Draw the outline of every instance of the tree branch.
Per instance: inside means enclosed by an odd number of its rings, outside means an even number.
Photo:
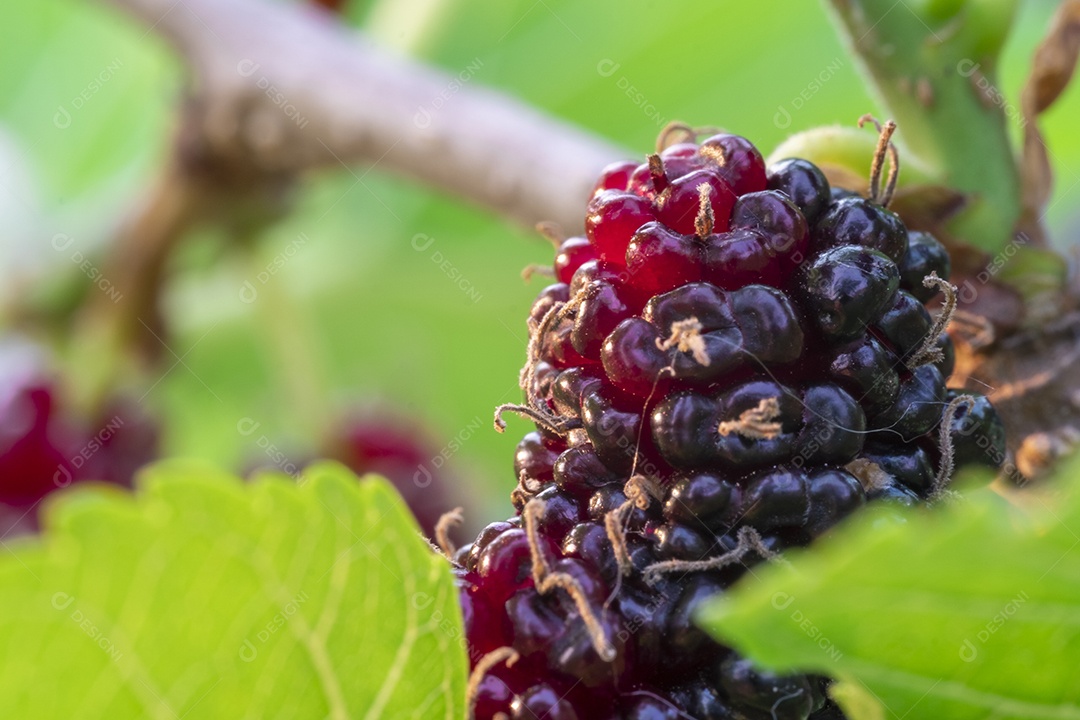
[[[526,225],[549,219],[575,232],[583,225],[583,204],[602,166],[632,154],[595,136],[543,114],[503,94],[468,84],[469,70],[454,76],[382,51],[317,8],[256,0],[108,0],[166,38],[185,59],[194,76],[183,134],[200,142],[199,154],[278,177],[327,166],[372,164],[462,197]]]

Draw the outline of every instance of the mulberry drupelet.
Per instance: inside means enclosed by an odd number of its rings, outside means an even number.
[[[501,407],[495,416],[516,411],[537,424],[518,446],[514,464],[518,483],[512,495],[519,516],[489,525],[472,544],[453,552],[474,664],[469,703],[474,718],[570,720],[670,718],[796,720],[842,716],[826,695],[827,678],[770,675],[709,637],[693,621],[700,604],[731,586],[753,563],[775,559],[784,549],[813,541],[870,499],[908,503],[936,499],[957,465],[1000,463],[1004,440],[1000,422],[986,398],[945,389],[952,344],[943,331],[954,301],[946,249],[926,232],[910,232],[888,206],[897,172],[889,122],[882,133],[868,197],[833,190],[821,171],[805,159],[785,159],[767,168],[759,152],[743,137],[720,132],[697,144],[695,133],[680,125],[662,134],[658,152],[639,165],[617,163],[605,169],[586,208],[586,236],[562,240],[554,262],[555,284],[541,291],[529,317],[530,343],[521,378],[525,404]],[[943,291],[947,302],[936,321],[923,305]],[[887,155],[893,160],[887,183],[880,182]]]

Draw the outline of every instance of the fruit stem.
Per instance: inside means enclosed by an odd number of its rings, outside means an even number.
[[[905,150],[941,184],[972,195],[972,202],[949,221],[949,230],[965,242],[992,253],[1003,250],[1011,240],[1020,216],[1020,176],[1006,124],[1006,103],[1002,99],[997,78],[997,62],[1017,6],[1017,0],[961,0],[949,3],[929,2],[896,4],[893,0],[826,0],[852,53],[860,60],[871,86],[902,129]]]
[[[857,123],[860,128],[867,122],[872,123],[878,131],[879,135],[871,168],[869,187],[869,196],[871,200],[885,207],[889,205],[895,192],[899,171],[899,155],[895,147],[890,141],[897,128],[895,121],[889,120],[883,126],[871,114],[864,114]],[[883,193],[881,185],[881,174],[887,157],[890,162],[890,169],[885,188]]]

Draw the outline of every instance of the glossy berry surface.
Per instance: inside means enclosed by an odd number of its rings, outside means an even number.
[[[739,196],[767,189],[767,183],[765,163],[759,151],[750,141],[740,136],[721,132],[701,142],[699,153],[710,165],[715,165],[719,173],[735,193]]]
[[[589,203],[589,213],[586,218],[586,228],[589,239],[595,246],[601,259],[614,264],[621,265],[625,263],[626,250],[633,236],[641,226],[653,219],[654,215],[652,205],[649,201],[635,194],[608,190],[597,194]]]
[[[936,288],[927,288],[923,283],[923,279],[935,272],[940,278],[948,280],[951,270],[951,262],[947,249],[929,233],[918,231],[909,231],[907,237],[907,250],[900,268],[902,287],[922,302],[929,302],[938,292]]]
[[[895,263],[903,262],[908,247],[908,236],[902,220],[896,214],[868,199],[860,197],[853,197],[831,204],[817,224],[816,240],[820,249],[849,245],[860,245],[881,252]]]
[[[896,265],[880,252],[855,245],[846,245],[825,250],[803,268],[797,291],[808,314],[826,337],[833,340],[848,340],[863,334],[868,327],[893,300],[899,285],[899,273]]]
[[[967,399],[945,388],[952,344],[924,305],[941,291],[922,282],[927,274],[948,277],[948,255],[932,236],[908,231],[893,211],[853,193],[831,189],[822,171],[803,159],[782,160],[769,168],[746,138],[722,132],[699,143],[678,142],[639,164],[616,164],[605,169],[586,211],[587,238],[565,240],[554,259],[557,284],[542,290],[527,320],[532,342],[521,378],[526,413],[537,425],[518,444],[514,459],[516,518],[488,526],[459,557],[459,584],[474,659],[495,648],[511,648],[519,660],[488,670],[474,698],[477,718],[672,718],[839,718],[840,710],[828,700],[824,677],[769,674],[707,636],[693,620],[702,603],[728,588],[752,566],[792,547],[811,543],[868,502],[918,503],[941,491],[943,458],[950,449],[956,465],[1001,462],[1005,437],[992,406],[981,395]]]
[[[715,215],[714,226],[721,231],[727,229],[729,216],[736,197],[734,191],[715,168],[693,171],[671,183],[657,199],[657,217],[664,225],[679,233],[690,235],[695,233],[695,222],[699,211],[702,185],[707,188],[707,194]]]
[[[804,258],[808,239],[808,222],[796,204],[784,193],[777,191],[764,191],[745,194],[739,198],[732,209],[730,224],[731,228],[755,230],[765,238],[765,248],[770,258],[787,260],[792,264],[798,264]]]
[[[658,294],[672,290],[687,283],[699,281],[702,273],[701,246],[694,237],[676,232],[658,221],[642,226],[634,235],[626,251],[627,284],[629,292],[633,292],[641,303]]]
[[[554,264],[555,274],[559,282],[569,284],[577,270],[586,262],[599,259],[599,253],[596,247],[586,238],[572,237],[562,242],[558,250]]]
[[[638,166],[636,163],[625,161],[620,161],[608,165],[603,170],[594,189],[594,194],[598,193],[604,190],[612,190],[625,191],[630,181],[632,175]]]
[[[954,446],[954,461],[958,467],[973,465],[996,468],[1002,464],[1006,451],[1006,434],[1004,425],[986,396],[979,393],[963,393],[970,396],[973,401],[971,405],[959,405],[950,426],[950,433]],[[947,394],[947,399],[952,400],[962,393],[950,390]]]
[[[810,162],[802,159],[793,158],[780,161],[769,167],[767,177],[767,187],[785,194],[800,210],[807,221],[813,224],[827,208],[831,200],[829,184],[823,172]]]

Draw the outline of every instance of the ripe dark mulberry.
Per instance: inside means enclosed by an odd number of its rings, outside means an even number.
[[[770,675],[710,638],[693,620],[701,604],[738,580],[749,566],[819,537],[867,502],[914,503],[937,497],[952,466],[1000,463],[1004,453],[1002,426],[986,398],[945,389],[953,350],[942,325],[923,305],[948,287],[949,259],[943,246],[926,233],[912,232],[880,201],[830,187],[823,173],[807,160],[785,159],[768,168],[746,138],[723,133],[702,141],[673,144],[639,165],[615,164],[604,170],[586,212],[586,237],[563,241],[555,259],[556,284],[542,291],[527,321],[532,341],[522,376],[525,404],[501,408],[526,414],[538,427],[520,442],[515,457],[517,518],[487,527],[469,549],[457,553],[470,644],[486,653],[474,673],[472,696],[476,718],[779,718],[801,720],[843,717],[825,694],[826,678]]]

